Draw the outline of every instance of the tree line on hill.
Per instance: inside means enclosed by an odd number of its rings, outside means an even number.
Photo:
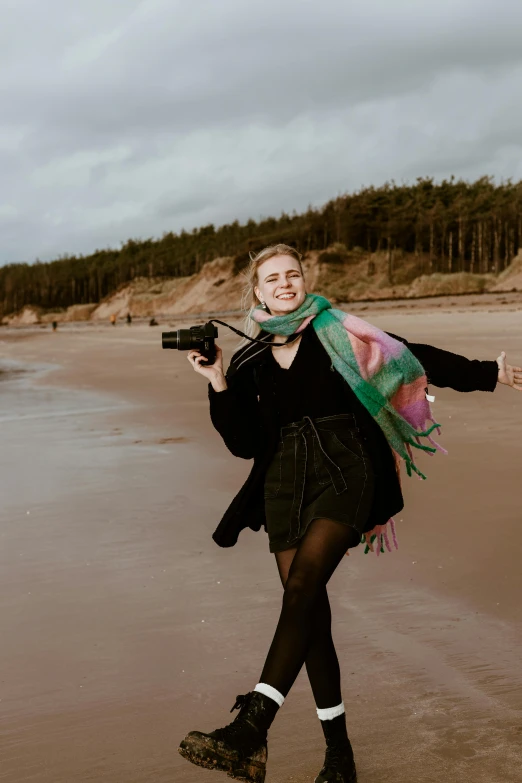
[[[247,221],[243,226],[237,221],[215,228],[213,224],[187,231],[165,233],[160,239],[130,239],[119,249],[98,250],[87,256],[66,256],[50,262],[8,264],[0,268],[0,316],[15,312],[27,304],[47,309],[61,309],[71,305],[98,302],[137,277],[161,278],[187,276],[199,271],[205,263],[217,257],[234,257],[237,272],[247,263],[249,251],[256,251],[269,244],[283,242],[304,252],[326,249],[336,242],[365,253],[388,252],[390,277],[394,250],[412,253],[421,258],[421,273],[469,271],[479,273],[503,271],[522,246],[522,184],[509,181],[496,185],[491,177],[483,177],[472,183],[452,178],[438,183],[431,178],[418,178],[414,184],[387,183],[380,187],[366,187],[355,193],[339,196],[318,209],[310,207],[303,213]],[[345,262],[346,256],[339,254],[339,263]],[[335,260],[336,254],[330,253],[330,260]]]

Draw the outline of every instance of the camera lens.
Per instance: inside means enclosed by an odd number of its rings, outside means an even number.
[[[175,331],[169,332],[162,332],[162,349],[178,349],[178,336],[179,330]]]
[[[198,347],[198,340],[197,340],[199,328],[194,326],[192,329],[179,329],[175,331],[162,333],[162,347],[165,348],[183,350],[189,350]]]
[[[207,352],[209,356],[214,352],[214,344],[212,335],[217,336],[217,329],[210,324],[206,324],[203,326],[199,325],[190,327],[189,329],[179,329],[175,331],[162,333],[162,347],[167,348],[181,350],[188,350],[195,349],[201,351]],[[209,334],[209,325],[212,328]]]
[[[177,332],[177,348],[180,350],[189,350],[197,347],[195,339],[196,335],[193,333],[194,329],[179,329]]]

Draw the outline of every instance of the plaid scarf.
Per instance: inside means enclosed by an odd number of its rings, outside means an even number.
[[[302,304],[295,310],[283,316],[273,316],[259,306],[252,311],[251,318],[261,325],[263,330],[273,334],[290,335],[301,332],[311,322],[334,367],[348,383],[357,397],[382,429],[393,452],[398,470],[400,458],[404,461],[409,476],[415,471],[421,480],[427,478],[414,463],[412,446],[431,455],[438,449],[447,453],[430,435],[435,428],[440,435],[440,424],[435,422],[426,396],[427,378],[422,365],[405,345],[364,320],[332,307],[330,302],[320,295],[308,294]],[[384,544],[391,551],[385,525],[379,525],[362,537],[367,543],[366,551],[372,549],[377,538],[377,554],[384,551]],[[389,520],[395,547],[397,548],[394,520]],[[421,443],[420,438],[426,438],[432,446]],[[425,429],[427,420],[433,424]]]

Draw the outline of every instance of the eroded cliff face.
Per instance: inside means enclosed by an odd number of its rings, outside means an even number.
[[[497,292],[522,291],[522,251],[521,251],[506,270],[496,278],[494,286],[490,290]]]
[[[13,315],[5,316],[2,320],[2,324],[10,326],[25,326],[39,324],[49,324],[54,321],[59,322],[77,322],[90,320],[92,313],[99,306],[96,304],[81,304],[71,306],[65,310],[56,312],[50,311],[44,311],[40,308],[36,308],[31,306],[26,306],[19,312]]]
[[[28,305],[22,308],[18,313],[6,316],[2,319],[1,323],[5,325],[14,326],[27,326],[36,324],[40,322],[41,314],[41,309]]]
[[[192,276],[161,281],[152,281],[144,279],[136,280],[99,305],[92,315],[93,320],[106,320],[113,314],[120,318],[129,312],[137,316],[172,315],[211,310],[216,311],[241,308],[241,288],[244,282],[240,276],[234,275],[232,258],[218,258],[203,266],[199,272]]]
[[[136,316],[175,315],[195,313],[228,311],[241,309],[246,280],[243,274],[235,274],[233,257],[225,257],[216,259],[204,265],[198,273],[189,277],[154,282],[144,279],[136,280],[99,305],[90,317],[95,320],[108,320],[113,313],[117,317],[123,317],[129,312]],[[316,254],[312,254],[302,262],[306,278],[311,291],[316,282],[318,271]]]
[[[304,257],[303,262],[307,290],[327,297],[333,303],[352,301],[426,297],[470,293],[522,291],[522,252],[501,275],[460,273],[423,275],[427,260],[404,254],[399,258],[390,284],[387,254],[349,253],[346,263],[320,262],[320,252],[312,251]],[[136,317],[171,316],[212,312],[238,311],[249,304],[244,295],[246,280],[242,273],[236,274],[233,257],[222,257],[205,264],[200,271],[192,276],[162,280],[137,279],[97,305],[75,305],[60,313],[45,313],[27,305],[20,313],[5,317],[3,323],[14,326],[41,323],[90,320],[107,321],[113,316],[121,320],[129,313]]]
[[[454,273],[421,274],[428,263],[412,255],[403,255],[398,261],[390,284],[387,254],[352,254],[346,264],[319,262],[319,252],[313,251],[305,256],[303,260],[307,290],[324,295],[333,302],[423,297],[517,290],[522,292],[522,252],[499,277],[489,274]],[[240,273],[235,275],[233,258],[218,258],[206,264],[197,274],[187,277],[154,282],[146,279],[137,280],[98,306],[91,317],[96,320],[108,320],[112,314],[122,318],[129,312],[136,316],[162,316],[240,310],[249,303],[243,301],[246,278]]]

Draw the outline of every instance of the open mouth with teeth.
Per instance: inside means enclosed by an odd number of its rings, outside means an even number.
[[[282,299],[291,299],[295,297],[295,293],[289,293],[285,294],[282,294],[277,296],[277,298]]]

